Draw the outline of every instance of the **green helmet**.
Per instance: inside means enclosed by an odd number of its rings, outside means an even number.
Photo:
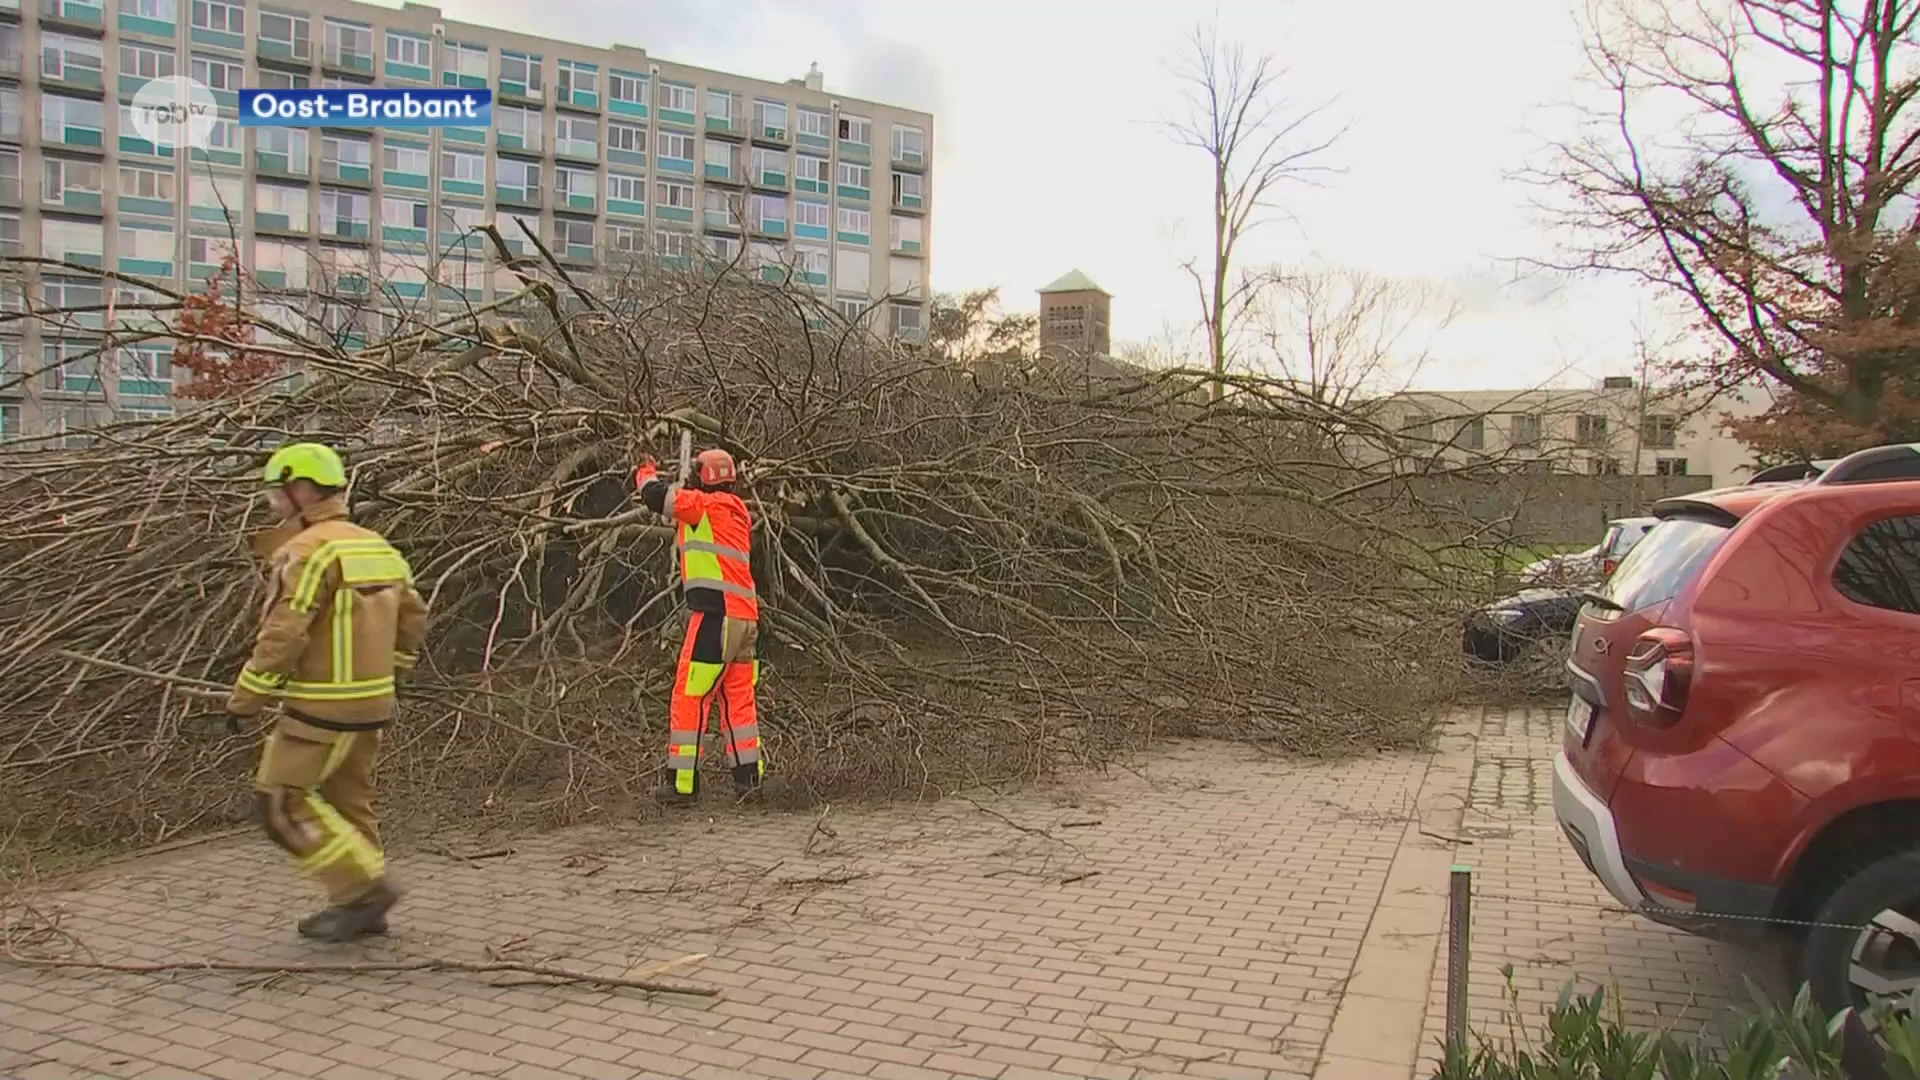
[[[283,484],[295,479],[305,479],[317,485],[332,488],[345,488],[347,481],[346,471],[340,456],[328,446],[312,442],[287,444],[275,451],[266,463],[262,478],[264,483],[270,485]]]

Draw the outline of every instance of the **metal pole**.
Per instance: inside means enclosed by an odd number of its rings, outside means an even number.
[[[1448,941],[1446,1007],[1446,1040],[1450,1051],[1465,1053],[1468,1043],[1469,940],[1471,899],[1471,870],[1467,865],[1456,864],[1451,867],[1448,921]]]

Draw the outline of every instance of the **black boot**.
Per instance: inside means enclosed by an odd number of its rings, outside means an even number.
[[[399,898],[398,891],[382,879],[375,883],[365,895],[355,901],[330,907],[301,921],[297,929],[302,936],[328,943],[347,943],[364,936],[387,933],[386,914]]]
[[[764,775],[764,763],[757,763],[735,766],[732,771],[736,794],[743,799],[757,795],[761,792]]]
[[[656,800],[664,805],[686,807],[698,805],[699,777],[696,772],[693,777],[692,790],[684,793],[678,789],[674,775],[670,772],[667,777],[656,790]]]

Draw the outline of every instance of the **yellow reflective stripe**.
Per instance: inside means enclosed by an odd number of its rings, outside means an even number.
[[[396,683],[392,675],[379,678],[345,683],[288,681],[285,691],[287,697],[311,700],[358,700],[392,695]]]
[[[326,851],[338,845],[342,850],[320,865],[324,866],[344,856],[352,859],[360,873],[367,881],[377,880],[384,875],[384,855],[317,793],[309,792],[306,797],[306,804],[319,822],[323,830],[334,838],[322,851]]]
[[[285,676],[274,673],[257,672],[251,669],[243,669],[236,682],[242,690],[264,696],[271,696],[280,693],[287,681]]]
[[[356,585],[375,583],[406,581],[410,580],[410,569],[399,553],[390,547],[384,545],[384,550],[377,552],[343,552],[339,558],[343,579],[346,583]]]
[[[410,669],[416,666],[418,658],[417,654],[397,651],[393,653],[393,665],[399,669]]]
[[[356,736],[351,732],[336,737],[323,764],[320,775],[320,782],[324,782],[335,772],[344,761],[353,747]]]
[[[304,613],[313,611],[327,570],[345,556],[373,557],[391,557],[392,562],[384,562],[389,568],[389,575],[384,577],[354,579],[353,584],[364,584],[378,580],[411,581],[411,572],[404,560],[385,540],[376,537],[329,541],[321,546],[308,557],[288,602],[293,610]]]
[[[331,624],[331,665],[332,681],[336,684],[347,684],[353,681],[352,667],[353,633],[352,629],[353,609],[355,594],[349,589],[342,589],[334,594]]]
[[[718,555],[730,557],[740,561],[750,561],[750,554],[737,548],[716,542],[712,542],[701,540],[686,541],[681,546],[684,551],[710,552]]]
[[[676,792],[685,795],[694,795],[695,770],[689,769],[676,770],[675,782]]]
[[[760,662],[757,659],[752,662],[752,678],[753,684],[757,686],[760,682],[761,674]]]
[[[695,697],[703,697],[710,693],[723,672],[725,665],[721,664],[690,661],[688,667],[688,673],[682,692]]]

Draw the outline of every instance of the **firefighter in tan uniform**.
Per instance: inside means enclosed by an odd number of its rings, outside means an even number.
[[[271,701],[280,703],[279,715],[263,746],[255,782],[259,814],[267,833],[324,887],[330,906],[299,923],[301,935],[334,943],[386,931],[386,914],[400,894],[387,880],[373,802],[373,770],[383,729],[395,712],[395,670],[410,668],[424,637],[428,613],[405,559],[377,533],[353,524],[347,515],[345,466],[332,448],[316,443],[294,443],[274,452],[263,473],[271,507],[284,523],[269,540],[267,587],[256,644],[232,692],[226,709],[237,717],[257,717]]]

